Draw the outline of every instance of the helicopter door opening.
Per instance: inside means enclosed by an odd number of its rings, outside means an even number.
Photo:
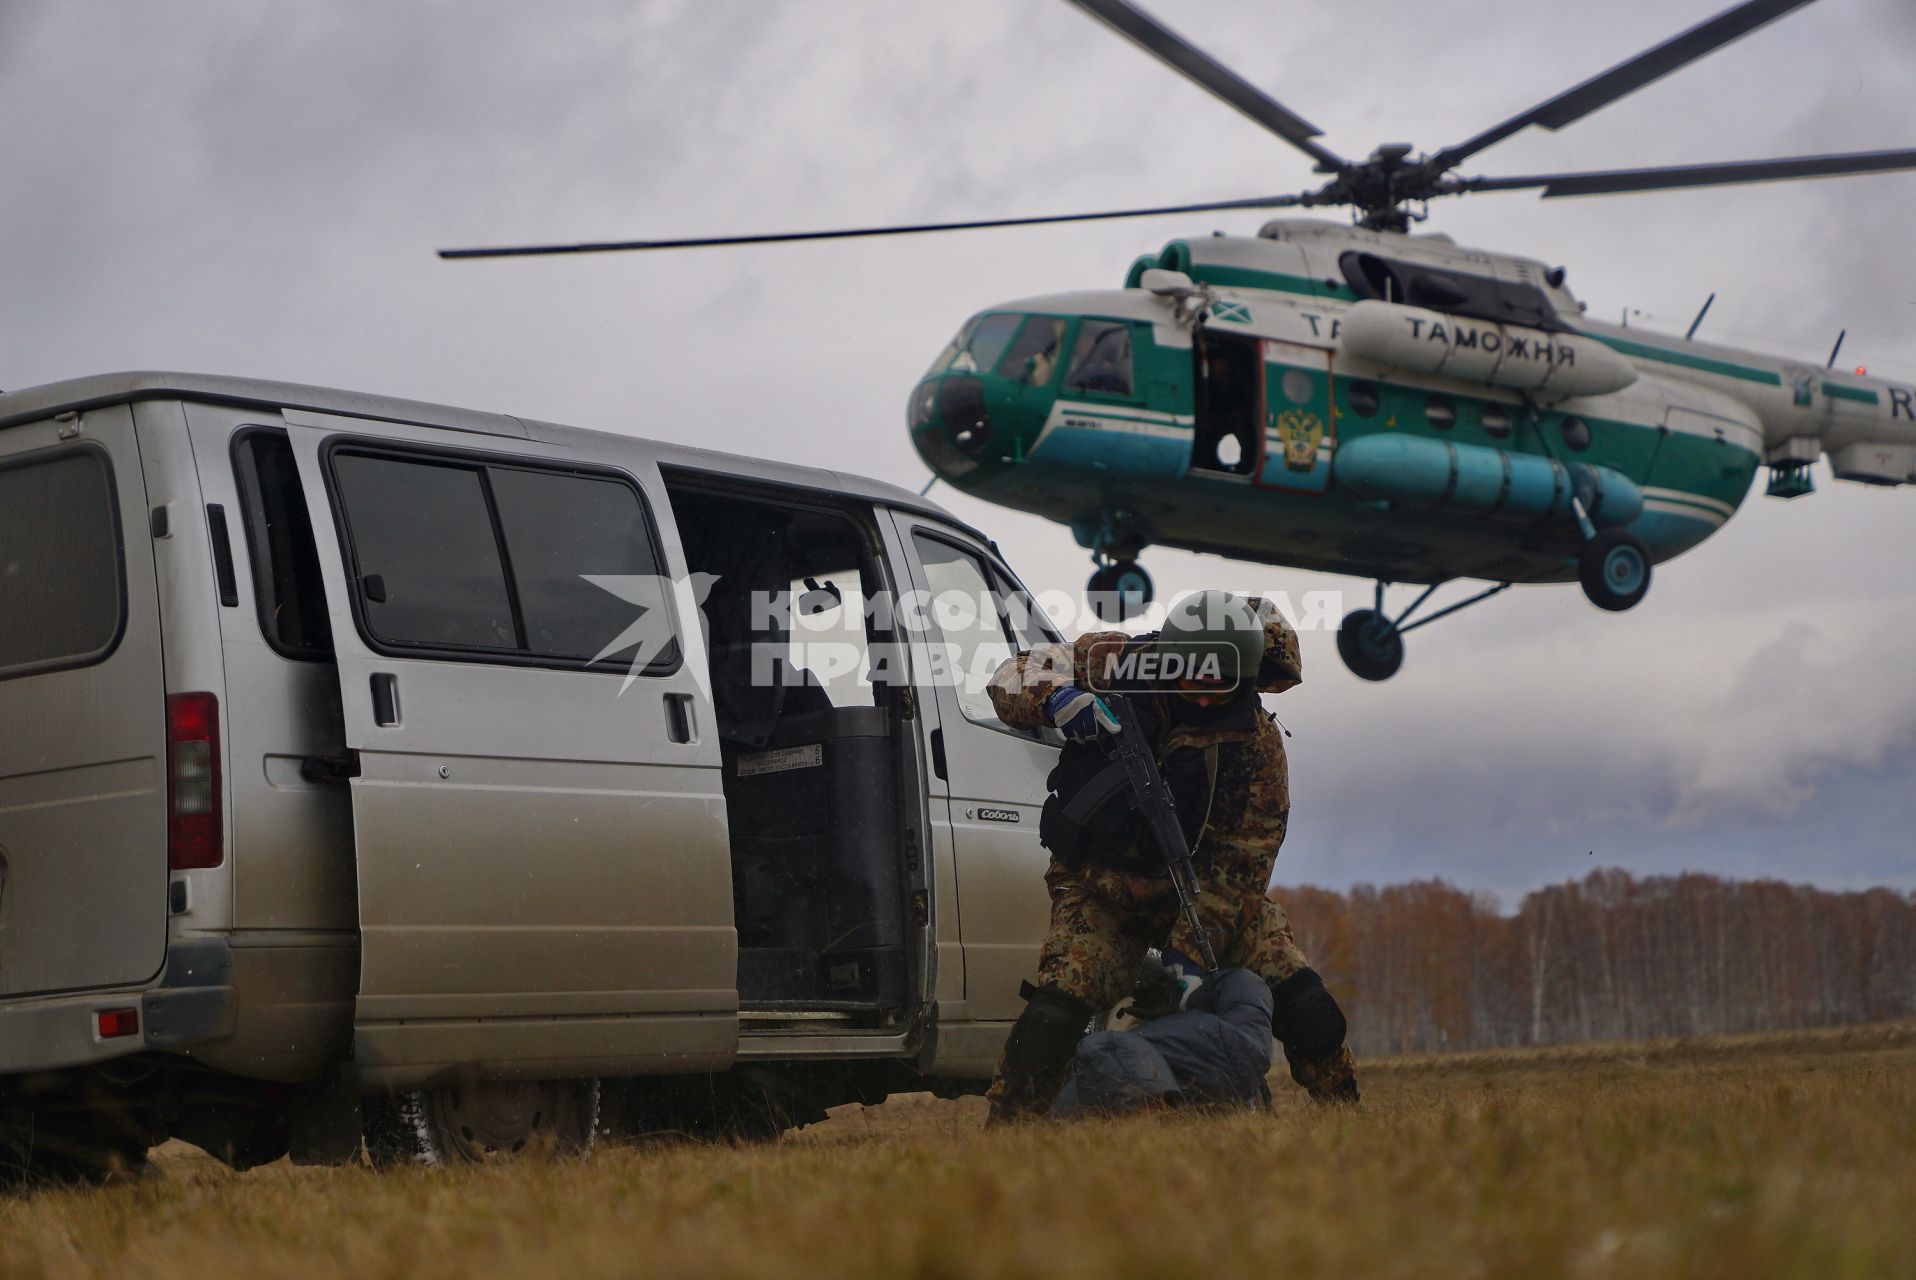
[[[1257,339],[1201,331],[1194,347],[1196,366],[1196,420],[1191,466],[1195,470],[1234,475],[1255,475],[1261,460],[1264,385],[1262,349]]]

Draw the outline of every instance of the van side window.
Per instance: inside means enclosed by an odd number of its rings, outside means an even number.
[[[534,654],[590,660],[638,619],[639,608],[583,576],[652,577],[659,575],[645,513],[637,494],[626,484],[607,478],[495,467],[487,469],[525,626],[525,647]]]
[[[361,621],[371,644],[489,656],[547,665],[590,665],[603,654],[607,669],[622,669],[637,656],[653,674],[676,668],[679,654],[647,507],[633,484],[616,476],[472,460],[341,449],[330,455]]]
[[[999,721],[986,686],[999,664],[1029,642],[1009,621],[1003,579],[989,574],[982,559],[952,543],[918,533],[913,536],[931,598],[928,613],[943,634],[944,652],[933,673],[935,679],[950,681],[963,715],[975,723],[1025,737]]]
[[[332,464],[351,534],[364,624],[373,639],[396,645],[510,650],[521,647],[481,468],[340,453]]]
[[[81,665],[102,659],[113,649],[121,630],[124,606],[121,548],[112,479],[105,458],[94,449],[82,449],[0,466],[0,678],[51,668]]]
[[[283,656],[298,659],[331,659],[333,647],[323,585],[313,531],[290,443],[282,431],[246,430],[236,438],[234,455],[252,568],[256,603],[262,632],[269,645]]]

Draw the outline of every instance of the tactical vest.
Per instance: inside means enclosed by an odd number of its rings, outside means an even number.
[[[1128,875],[1150,876],[1164,874],[1160,855],[1145,836],[1133,795],[1120,770],[1107,774],[1111,762],[1094,740],[1067,742],[1047,780],[1048,795],[1040,816],[1040,841],[1064,866],[1075,869],[1091,863]],[[1210,748],[1183,748],[1158,758],[1160,772],[1171,793],[1181,828],[1198,868],[1207,864],[1209,852],[1201,838],[1210,811],[1217,777],[1225,775],[1244,743],[1227,741]],[[1205,726],[1221,729],[1253,729],[1259,705],[1254,694],[1245,694],[1221,709]],[[1147,742],[1162,743],[1164,695],[1142,695],[1133,697],[1131,707]]]

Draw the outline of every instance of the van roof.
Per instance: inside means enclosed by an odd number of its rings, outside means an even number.
[[[388,396],[233,376],[157,371],[132,371],[87,376],[0,394],[0,429],[60,413],[135,401],[174,399],[280,410],[294,409],[554,443],[627,442],[645,445],[662,465],[851,495],[931,515],[963,528],[987,542],[991,539],[938,504],[903,487],[857,475],[625,435]]]

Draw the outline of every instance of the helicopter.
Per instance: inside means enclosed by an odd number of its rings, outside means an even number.
[[[1434,199],[1537,188],[1545,199],[1916,170],[1916,149],[1543,175],[1464,177],[1457,168],[1481,151],[1533,125],[1556,131],[1812,1],[1747,0],[1461,143],[1427,153],[1393,142],[1354,162],[1320,144],[1321,131],[1126,0],[1067,1],[1310,157],[1326,181],[1312,191],[1141,209],[737,236],[441,250],[449,259],[722,246],[963,230],[1242,209],[1351,208],[1350,223],[1279,216],[1252,235],[1176,239],[1133,262],[1120,287],[1031,298],[988,307],[969,318],[908,395],[911,442],[934,476],[968,495],[1065,524],[1095,564],[1087,594],[1102,617],[1119,622],[1150,604],[1154,587],[1139,558],[1153,544],[1375,580],[1373,607],[1347,612],[1337,634],[1340,657],[1359,678],[1384,681],[1401,669],[1406,633],[1521,584],[1578,582],[1592,605],[1620,613],[1645,598],[1654,566],[1699,545],[1735,514],[1765,467],[1768,495],[1789,500],[1812,492],[1812,464],[1826,456],[1836,480],[1886,486],[1916,483],[1916,387],[1822,365],[1695,341],[1597,321],[1568,288],[1565,268],[1412,231]],[[1442,585],[1466,579],[1486,585],[1464,599],[1417,617]],[[1422,587],[1408,608],[1387,612],[1384,589],[1393,583]]]

